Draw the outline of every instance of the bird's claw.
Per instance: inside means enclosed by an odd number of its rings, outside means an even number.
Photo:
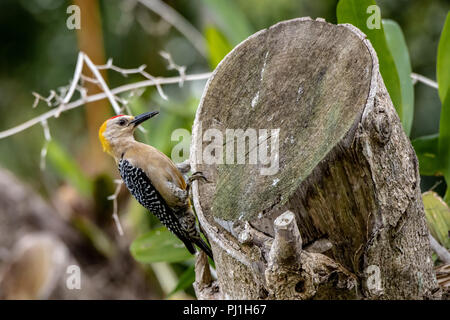
[[[198,180],[202,180],[203,182],[210,183],[210,181],[206,178],[202,172],[199,171],[195,172],[188,178],[186,189],[188,193],[189,196],[190,194],[192,183],[192,182]]]
[[[211,183],[210,182],[205,176],[202,172],[198,171],[194,173],[188,178],[188,184],[190,184],[194,181],[197,180],[202,180],[207,183]]]

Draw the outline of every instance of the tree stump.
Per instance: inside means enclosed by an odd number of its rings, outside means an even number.
[[[190,160],[193,171],[202,171],[212,183],[195,182],[193,188],[194,205],[202,228],[210,241],[214,254],[218,280],[213,282],[205,265],[206,259],[199,257],[195,287],[199,299],[416,299],[439,298],[421,196],[417,158],[390,99],[380,74],[376,53],[363,33],[351,25],[332,25],[321,19],[300,18],[279,23],[253,35],[233,49],[218,66],[208,82],[196,114]],[[230,129],[241,129],[240,138],[232,135]],[[270,162],[263,156],[270,153]]]

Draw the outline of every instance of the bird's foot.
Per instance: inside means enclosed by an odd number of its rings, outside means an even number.
[[[194,173],[188,178],[188,184],[191,183],[196,180],[203,180],[205,182],[210,183],[210,182],[205,176],[202,172],[198,171]]]
[[[188,178],[186,190],[187,190],[189,195],[191,188],[193,182],[197,180],[202,180],[203,182],[210,183],[210,182],[205,176],[202,172],[198,171],[196,172],[195,172]]]

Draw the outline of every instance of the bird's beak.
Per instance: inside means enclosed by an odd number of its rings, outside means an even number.
[[[130,123],[131,124],[135,127],[147,120],[155,116],[160,112],[156,111],[153,111],[151,112],[147,112],[139,115],[134,118]]]

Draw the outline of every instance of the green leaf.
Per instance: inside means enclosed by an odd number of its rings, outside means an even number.
[[[54,138],[49,143],[47,153],[47,159],[50,163],[53,168],[57,171],[60,176],[64,179],[71,185],[77,189],[79,193],[88,196],[92,195],[94,189],[92,181],[86,176],[72,156],[65,150],[62,147]]]
[[[191,286],[195,280],[195,265],[191,265],[179,278],[179,280],[176,286],[167,296],[167,298],[169,298],[174,294],[182,290],[184,290]]]
[[[448,235],[450,228],[450,210],[449,206],[445,203],[439,195],[434,192],[426,192],[422,195],[425,211],[427,221],[430,231],[433,236],[440,244],[444,246],[448,249],[450,249],[450,239]]]
[[[439,137],[439,156],[447,185],[450,186],[450,94],[447,94],[446,98],[442,105],[441,110],[440,120]],[[445,198],[444,198],[447,203],[450,203],[450,187],[447,187]]]
[[[205,37],[207,42],[208,52],[209,53],[208,60],[211,69],[215,69],[220,62],[232,49],[232,47],[220,31],[216,27],[210,26],[205,29]]]
[[[442,167],[440,162],[440,158],[438,152],[439,134],[433,134],[435,135],[424,136],[413,140],[412,143],[419,161],[419,169],[421,175],[429,176],[433,176],[442,175]]]
[[[440,121],[439,155],[442,163],[445,179],[447,183],[447,188],[444,200],[450,205],[450,126],[450,47],[450,12],[447,16],[441,35],[438,48],[437,67],[437,78],[439,95],[442,103]]]
[[[383,78],[386,87],[389,93],[391,99],[403,123],[404,114],[402,108],[402,99],[399,76],[398,76],[394,60],[388,47],[384,31],[383,25],[380,20],[380,28],[369,29],[367,23],[373,14],[374,13],[367,13],[367,9],[371,6],[376,5],[375,0],[340,0],[337,6],[337,13],[338,23],[349,23],[355,26],[365,33],[367,37],[370,41],[376,52],[379,60],[380,72]]]
[[[75,217],[72,222],[75,227],[88,239],[96,250],[104,256],[108,258],[113,257],[116,253],[116,249],[114,245],[108,236],[104,233],[102,229],[98,228],[93,222],[83,217]]]
[[[439,94],[442,104],[444,101],[450,88],[450,13],[448,13],[444,25],[441,35],[438,47],[437,64],[437,78]]]
[[[414,90],[411,78],[412,70],[407,46],[400,26],[394,20],[382,20],[385,33],[387,44],[391,54],[393,57],[400,83],[402,107],[402,118],[401,118],[403,127],[407,135],[409,136],[413,122],[414,110]]]
[[[213,17],[216,18],[219,26],[233,46],[236,45],[254,33],[254,29],[248,22],[247,18],[239,7],[235,1],[225,0],[203,0],[203,1],[213,14]]]
[[[131,253],[136,260],[143,263],[164,262],[178,262],[190,259],[192,256],[187,250],[182,242],[171,233],[164,227],[160,227],[140,236],[134,240],[130,247]]]

